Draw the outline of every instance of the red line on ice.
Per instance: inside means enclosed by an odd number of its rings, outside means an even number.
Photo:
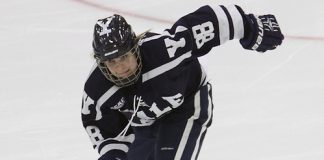
[[[73,0],[75,1],[82,4],[98,9],[110,12],[117,13],[123,15],[131,16],[133,17],[151,21],[161,23],[167,24],[171,24],[175,23],[173,21],[159,18],[145,15],[138,14],[136,13],[118,9],[107,6],[102,5],[97,3],[85,0]],[[324,37],[303,36],[286,35],[285,34],[285,38],[300,40],[319,41],[324,41]]]

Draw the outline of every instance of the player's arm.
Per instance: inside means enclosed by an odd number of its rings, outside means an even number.
[[[134,140],[134,135],[131,130],[131,129],[122,136],[118,135],[122,132],[128,121],[121,113],[115,110],[107,109],[103,110],[104,106],[99,106],[99,102],[85,91],[83,96],[82,105],[82,122],[85,129],[93,145],[94,149],[96,149],[100,155],[99,160],[109,160],[117,158],[121,158],[125,157],[130,145]]]
[[[235,39],[239,39],[242,46],[246,49],[255,50],[261,52],[274,49],[282,43],[283,37],[275,16],[271,15],[265,15],[257,16],[253,14],[245,14],[243,10],[238,6],[234,5],[228,6],[219,6],[204,6],[193,12],[180,18],[171,28],[166,30],[170,35],[166,41],[166,45],[170,55],[182,54],[180,48],[184,48],[190,46],[192,51],[192,55],[197,56],[201,56],[208,53],[213,47],[221,45],[230,40]]]

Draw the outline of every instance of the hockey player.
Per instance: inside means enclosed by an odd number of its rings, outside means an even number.
[[[95,149],[99,152],[100,156],[99,160],[192,160],[197,159],[205,134],[212,121],[213,109],[211,86],[206,80],[206,76],[197,58],[206,54],[214,47],[223,44],[229,40],[238,39],[243,48],[260,52],[274,49],[282,43],[283,37],[276,19],[273,15],[266,15],[258,16],[251,14],[245,14],[238,5],[225,6],[204,6],[176,21],[173,26],[160,34],[148,32],[136,36],[131,27],[121,15],[114,15],[97,21],[94,28],[93,43],[94,57],[96,62],[85,84],[82,107],[82,117],[83,125],[91,140]]]

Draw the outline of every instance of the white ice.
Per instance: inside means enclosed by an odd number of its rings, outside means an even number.
[[[80,114],[83,85],[93,64],[91,44],[93,26],[97,19],[109,16],[116,12],[124,15],[138,33],[151,29],[159,33],[177,19],[205,4],[240,4],[245,11],[260,14],[272,13],[276,15],[286,37],[282,45],[276,50],[261,54],[243,49],[237,40],[231,41],[222,46],[213,49],[211,53],[201,59],[213,84],[214,105],[215,105],[213,124],[208,132],[200,154],[200,160],[324,160],[324,6],[324,2],[320,0],[301,0],[295,1],[269,0],[206,0],[202,1],[194,0],[86,0],[2,0],[0,6],[0,126],[0,159],[5,160],[96,160],[98,155],[92,148],[90,141],[81,124]]]

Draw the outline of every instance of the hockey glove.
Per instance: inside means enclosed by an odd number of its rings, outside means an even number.
[[[282,34],[278,23],[274,15],[269,15],[271,14],[266,15],[256,16],[252,14],[248,14],[250,15],[245,15],[245,34],[244,38],[240,39],[240,42],[242,46],[246,49],[255,50],[259,52],[264,52],[268,50],[272,50],[274,49],[279,45],[281,45],[282,41],[284,38],[283,34]]]

